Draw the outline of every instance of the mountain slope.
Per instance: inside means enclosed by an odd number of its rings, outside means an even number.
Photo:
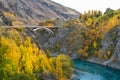
[[[44,20],[59,19],[57,18],[62,19],[71,19],[71,18],[73,19],[78,17],[79,16],[79,12],[76,11],[67,7],[61,5],[54,2],[50,0],[0,0],[0,4],[1,4],[0,10],[2,10],[7,17],[12,19],[12,21],[20,21],[24,23],[31,24],[36,23],[36,24],[42,20],[42,21]],[[11,18],[10,14],[11,15],[13,15],[13,14],[15,15]]]

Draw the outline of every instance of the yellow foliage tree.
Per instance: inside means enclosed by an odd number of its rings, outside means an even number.
[[[97,42],[95,40],[93,43],[94,48],[98,47],[97,46]]]
[[[26,40],[22,40],[20,34],[14,29],[2,29],[4,30],[0,31],[0,63],[0,80],[7,80],[11,79],[16,80],[20,79],[32,80],[36,80],[40,77],[42,77],[42,73],[44,75],[48,73],[52,74],[54,73],[57,77],[58,80],[67,80],[68,77],[64,76],[63,73],[64,72],[66,72],[67,71],[63,69],[63,65],[61,61],[62,56],[61,58],[59,55],[56,59],[51,57],[49,58],[48,58],[43,50],[39,50],[34,42],[34,44],[33,44],[28,36],[27,38],[26,36]],[[21,40],[21,43],[19,43],[19,46],[17,40],[14,38],[17,37]],[[67,60],[68,58],[64,56],[63,57],[65,61],[65,59]],[[4,33],[6,33],[5,37],[4,34]],[[69,59],[68,62],[69,64]]]
[[[92,24],[92,19],[90,18],[88,18],[86,22],[87,27],[88,26],[91,26]]]

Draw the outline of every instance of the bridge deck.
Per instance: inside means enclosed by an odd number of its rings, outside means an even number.
[[[33,28],[39,28],[37,27],[42,28],[60,28],[60,26],[0,26],[1,27],[9,28],[12,27],[18,28],[16,27],[21,27],[26,28],[24,27],[30,28],[28,27]]]

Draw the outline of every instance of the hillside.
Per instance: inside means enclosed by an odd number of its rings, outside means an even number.
[[[54,2],[50,0],[0,0],[0,11],[2,11],[6,17],[10,19],[10,20],[14,22],[12,23],[17,25],[18,23],[19,25],[30,24],[35,25],[42,21],[47,20],[62,19],[74,19],[78,17],[79,16],[79,12],[78,12],[74,10],[59,4]]]

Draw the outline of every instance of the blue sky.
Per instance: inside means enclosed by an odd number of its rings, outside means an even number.
[[[84,11],[93,10],[101,10],[103,12],[107,9],[105,8],[119,9],[120,7],[120,0],[51,0],[54,1],[68,7],[70,7],[80,12],[84,13]]]

